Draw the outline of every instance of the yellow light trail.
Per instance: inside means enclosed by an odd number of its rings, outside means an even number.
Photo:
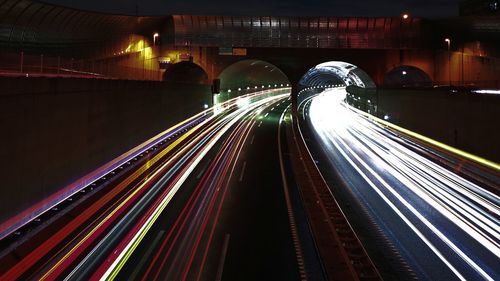
[[[500,164],[484,158],[477,156],[454,147],[448,145],[407,129],[394,124],[357,109],[349,105],[347,105],[350,109],[369,119],[395,130],[405,134],[419,140],[437,147],[442,149],[448,152],[459,156],[490,168],[500,173]]]

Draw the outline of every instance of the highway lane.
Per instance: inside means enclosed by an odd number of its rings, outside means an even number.
[[[223,185],[224,177],[217,177],[218,173],[226,174],[230,171],[231,161],[217,161],[217,167],[208,169],[214,173],[201,180],[196,189],[200,191],[191,196],[192,200],[185,207],[181,215],[177,220],[174,228],[169,231],[160,248],[147,270],[144,278],[178,279],[183,280],[188,277],[192,279],[197,274],[193,264],[201,264],[193,260],[202,258],[201,267],[203,267],[204,245],[210,245],[210,232],[215,222],[228,185]],[[167,196],[153,213],[157,217],[149,217],[146,229],[144,224],[137,226],[138,231],[127,244],[117,248],[113,253],[113,257],[105,262],[111,262],[110,266],[104,273],[103,277],[114,278],[119,272],[137,246],[143,241],[144,229],[147,233],[162,212],[163,202],[172,198]],[[228,116],[226,120],[230,120],[211,142],[203,148],[202,152],[187,169],[180,174],[182,180],[175,182],[174,189],[178,191],[197,165],[221,137],[235,125],[244,128],[245,122],[241,122],[242,118],[246,116],[264,104],[281,97],[277,96],[244,106],[242,110],[236,112],[237,116]],[[231,159],[236,156],[235,149],[223,149],[224,153],[221,159]],[[241,140],[241,134],[231,133],[237,140]],[[234,141],[229,141],[228,145],[233,146]],[[164,267],[164,265],[176,265],[173,267]],[[159,265],[157,271],[154,270],[155,265]]]
[[[225,261],[223,265],[217,265],[221,260],[217,250],[212,253],[212,259],[217,270],[223,280],[300,280],[301,271],[299,267],[292,237],[288,212],[279,163],[278,145],[277,138],[279,121],[283,112],[291,102],[283,101],[261,112],[257,118],[256,123],[241,153],[235,176],[230,183],[230,192],[226,203],[223,208],[219,226],[216,233],[219,242],[215,249],[223,250],[225,240],[228,239],[228,246],[225,252]]]
[[[176,134],[179,138],[174,141],[156,155],[148,159],[145,164],[141,166],[107,194],[91,204],[89,208],[85,209],[66,225],[46,241],[33,250],[18,263],[2,275],[2,279],[11,280],[23,276],[30,276],[50,280],[69,273],[68,269],[73,267],[75,262],[83,262],[89,254],[96,253],[103,254],[102,249],[96,250],[96,244],[106,232],[117,228],[110,228],[118,222],[119,226],[124,226],[124,217],[128,225],[143,213],[143,210],[138,210],[136,205],[143,206],[145,198],[153,198],[154,187],[163,184],[154,184],[158,180],[164,184],[179,169],[176,165],[177,160],[192,157],[191,147],[203,145],[197,142],[209,135],[213,126],[220,126],[220,120],[230,120],[228,122],[236,122],[233,113],[238,111],[241,104],[250,104],[254,101],[270,94],[265,93],[256,97],[242,97],[222,105],[223,108],[200,113],[201,117],[207,115],[207,119],[189,131],[183,130],[184,135]],[[108,248],[113,246],[113,243],[107,244]],[[80,266],[88,270],[92,267]],[[83,232],[81,226],[85,226]],[[193,164],[191,160],[188,164]],[[97,247],[102,244],[98,243]]]
[[[461,176],[455,173],[448,166],[443,166],[419,153],[420,145],[400,138],[396,134],[369,120],[356,111],[342,103],[345,93],[344,89],[325,91],[308,102],[307,110],[309,126],[315,131],[317,143],[320,144],[330,163],[337,170],[355,198],[369,211],[421,279],[434,280],[499,280],[498,266],[500,254],[499,199],[498,195]],[[498,177],[493,175],[492,183],[498,185]],[[443,155],[438,151],[434,151],[434,155]]]
[[[295,254],[291,237],[277,157],[276,133],[279,117],[289,100],[283,100],[276,104],[255,109],[226,136],[220,145],[206,155],[211,161],[199,165],[200,169],[195,169],[181,189],[194,192],[180,193],[173,204],[188,201],[182,210],[175,216],[168,212],[164,213],[141,244],[117,277],[121,279],[131,275],[142,276],[143,280],[167,279],[172,280],[235,280],[299,280]],[[137,264],[144,268],[137,269]]]

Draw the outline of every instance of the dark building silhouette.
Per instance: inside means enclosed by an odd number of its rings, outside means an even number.
[[[461,2],[459,10],[461,16],[480,15],[500,15],[500,0],[467,0]]]

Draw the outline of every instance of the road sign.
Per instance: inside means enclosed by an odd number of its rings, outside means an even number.
[[[246,56],[247,54],[247,49],[245,48],[233,48],[232,50],[232,54],[235,56]]]
[[[219,47],[219,55],[233,55],[233,48],[231,47]]]

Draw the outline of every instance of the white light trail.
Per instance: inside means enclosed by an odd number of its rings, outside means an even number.
[[[480,266],[484,263],[475,256],[466,254],[456,241],[449,238],[443,228],[443,224],[437,222],[443,219],[453,223],[460,232],[463,238],[469,236],[497,258],[500,258],[500,210],[499,205],[500,197],[488,191],[404,146],[382,127],[369,120],[343,104],[346,93],[343,89],[326,91],[312,99],[309,111],[311,124],[326,147],[334,147],[367,183],[449,268],[458,278],[463,279],[462,268],[457,264],[453,264],[443,251],[445,249],[436,246],[432,241],[437,238],[446,244],[448,248],[447,253],[450,249],[483,278],[490,280],[494,279]],[[427,227],[426,231],[417,228],[412,221],[418,221]],[[409,210],[412,216],[406,216],[402,210]],[[388,195],[393,196],[397,201],[389,199]],[[430,218],[428,213],[434,213]]]
[[[245,107],[241,108],[225,117],[219,122],[224,123],[229,120],[208,144],[206,144],[201,152],[192,162],[172,188],[158,206],[154,213],[149,217],[130,241],[113,262],[100,279],[101,280],[113,280],[123,264],[127,261],[131,254],[142,240],[153,224],[166,207],[187,178],[197,165],[224,134],[237,122],[238,122],[251,111],[267,103],[284,98],[290,94],[282,94],[265,98],[261,100],[251,103]]]

